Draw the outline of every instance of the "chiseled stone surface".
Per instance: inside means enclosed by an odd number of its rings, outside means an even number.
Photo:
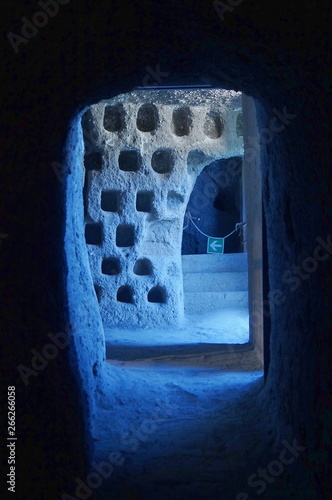
[[[106,325],[137,325],[176,324],[184,317],[181,251],[183,221],[188,201],[198,175],[206,165],[217,159],[243,154],[243,142],[236,129],[241,107],[241,93],[228,90],[177,90],[173,91],[137,91],[95,104],[88,109],[82,120],[85,149],[84,164],[86,172],[84,193],[85,205],[85,233],[92,276],[99,301],[102,319]]]

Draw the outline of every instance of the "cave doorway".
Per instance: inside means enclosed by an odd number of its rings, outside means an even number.
[[[152,327],[152,335],[160,341],[160,332],[165,330],[169,343],[183,346],[183,331],[174,333],[173,340],[166,327],[180,319],[183,311],[182,275],[181,271],[186,253],[180,251],[183,246],[182,230],[186,207],[197,178],[204,168],[221,172],[224,166],[226,177],[232,170],[231,181],[226,187],[230,192],[228,198],[219,190],[213,200],[214,212],[226,212],[227,216],[221,219],[225,227],[238,218],[237,224],[243,222],[244,210],[241,197],[241,170],[243,151],[241,93],[217,90],[226,94],[223,110],[218,109],[218,100],[213,104],[204,102],[201,91],[199,102],[184,101],[188,91],[176,96],[174,91],[135,92],[129,99],[124,95],[97,104],[86,112],[82,120],[85,149],[84,161],[85,179],[84,188],[85,234],[91,273],[104,325],[112,327],[112,338],[129,325],[134,336],[137,327]],[[245,253],[242,248],[245,242],[235,234],[226,246],[225,256]],[[169,241],[163,247],[160,243],[169,237],[175,243],[175,253],[169,252],[161,259]],[[209,346],[213,349],[224,342],[215,340]],[[233,204],[236,213],[222,209]],[[195,345],[203,343],[196,335]],[[249,344],[249,336],[243,343]],[[173,177],[173,183],[168,182]]]
[[[205,233],[222,237],[231,234],[225,241],[223,253],[238,253],[244,251],[243,231],[234,231],[236,224],[243,221],[242,171],[243,157],[239,156],[226,159],[219,159],[207,165],[198,176],[187,206],[186,217],[184,223],[181,255],[207,254],[207,243]]]
[[[205,166],[197,178],[187,206],[182,243],[182,255],[185,315],[195,324],[195,328],[211,341],[219,337],[220,343],[235,344],[249,342],[248,277],[248,268],[243,229],[246,223],[243,216],[244,212],[242,190],[243,155],[225,159],[221,158]],[[236,134],[242,137],[242,130],[237,126]]]

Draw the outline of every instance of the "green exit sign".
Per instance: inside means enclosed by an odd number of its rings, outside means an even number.
[[[221,253],[221,255],[224,251],[224,239],[222,238],[208,238],[207,249],[207,253]]]

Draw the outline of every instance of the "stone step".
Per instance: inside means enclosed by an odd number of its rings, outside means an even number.
[[[248,271],[247,257],[247,253],[230,253],[228,254],[209,254],[187,255],[182,255],[182,266],[183,274],[190,273],[198,273],[209,272],[213,273],[224,272]]]
[[[248,291],[248,274],[245,270],[240,272],[210,272],[200,273],[196,272],[192,273],[185,273],[183,276],[184,293],[203,292],[240,291]]]
[[[204,292],[184,293],[184,306],[185,314],[198,314],[204,312],[214,311],[219,309],[238,308],[248,308],[248,293],[244,291],[236,291],[214,292]]]

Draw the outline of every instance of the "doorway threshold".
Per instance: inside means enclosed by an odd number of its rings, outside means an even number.
[[[186,316],[182,324],[178,326],[146,328],[140,327],[125,328],[115,327],[105,328],[106,352],[106,359],[113,364],[127,365],[140,364],[167,364],[172,365],[180,363],[214,367],[232,369],[252,370],[256,365],[255,353],[249,354],[253,349],[249,336],[249,318],[247,308],[220,310],[202,314]]]

